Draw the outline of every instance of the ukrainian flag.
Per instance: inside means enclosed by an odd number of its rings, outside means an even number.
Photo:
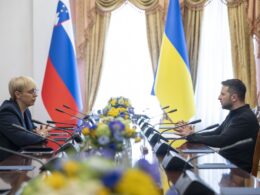
[[[173,108],[176,108],[178,111],[173,114],[169,117],[174,121],[184,120],[187,121],[194,115],[195,111],[194,99],[194,95],[191,76],[186,47],[182,19],[180,11],[179,0],[170,0],[165,28],[165,31],[163,36],[161,49],[160,56],[155,79],[154,88],[154,92],[160,102],[161,106],[169,105]]]

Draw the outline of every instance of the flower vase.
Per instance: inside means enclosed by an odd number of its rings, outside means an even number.
[[[123,143],[122,150],[116,152],[115,155],[114,160],[117,165],[120,166],[125,169],[132,167],[132,153],[131,140],[129,139],[124,139]]]

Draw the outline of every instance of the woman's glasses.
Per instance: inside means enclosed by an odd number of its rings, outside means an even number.
[[[32,95],[37,95],[39,90],[35,88],[32,89],[25,92],[28,93]]]

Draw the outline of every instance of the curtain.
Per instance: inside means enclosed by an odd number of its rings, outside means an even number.
[[[256,67],[257,77],[256,75],[257,81],[257,90],[259,95],[260,93],[260,1],[258,0],[248,0],[248,16],[250,29],[250,33],[255,39],[255,53]],[[257,102],[259,107],[260,105],[260,96],[256,96],[258,97],[258,101]]]
[[[225,2],[228,7],[229,25],[230,29],[231,43],[232,59],[234,75],[237,78],[243,80],[247,88],[246,102],[248,102],[253,108],[256,104],[256,71],[254,55],[253,44],[253,40],[250,34],[249,24],[247,18],[247,2],[244,0],[226,0]]]
[[[81,82],[83,82],[83,88],[84,106],[84,111],[87,112],[91,111],[96,97],[102,70],[102,63],[104,48],[105,41],[105,37],[109,24],[111,12],[121,6],[126,0],[76,0],[75,4],[76,26],[76,45],[80,70],[81,78]],[[154,14],[159,5],[165,1],[159,0],[129,0],[132,4],[139,8],[144,10],[148,13]],[[155,18],[158,18],[159,14],[155,14]],[[158,26],[161,26],[160,22]]]
[[[191,70],[191,75],[193,84],[193,88],[195,89],[197,77],[198,61],[199,50],[199,46],[201,30],[201,23],[203,14],[203,10],[209,1],[210,0],[185,0],[184,2],[183,17],[183,21],[187,47],[189,57],[189,61]]]

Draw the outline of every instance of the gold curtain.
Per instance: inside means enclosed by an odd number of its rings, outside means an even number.
[[[75,15],[76,37],[76,46],[81,78],[83,90],[84,92],[83,96],[84,104],[84,111],[87,112],[91,111],[97,94],[97,90],[99,86],[100,77],[102,68],[102,63],[106,33],[108,28],[111,15],[111,12],[121,6],[126,0],[75,0]],[[162,0],[128,0],[129,2],[133,4],[140,9],[144,10],[148,13],[155,13],[154,10],[156,10]]]
[[[203,10],[209,1],[210,0],[184,0],[183,12],[183,21],[186,40],[187,49],[188,51],[191,74],[193,85],[194,90],[195,90],[197,75],[198,64],[199,48],[201,28],[201,23],[203,15]]]
[[[164,32],[164,28],[165,18],[168,6],[168,0],[160,0],[157,7],[153,10],[152,11],[150,10],[146,11],[146,23],[147,33],[148,45],[151,58],[152,66],[154,74],[155,73],[159,57],[162,38]]]
[[[253,108],[256,104],[256,71],[254,55],[253,44],[252,36],[250,36],[249,25],[247,18],[247,0],[226,0],[225,3],[227,4],[228,8],[229,23],[231,40],[232,58],[234,76],[239,79],[243,80],[247,88],[246,100]]]
[[[260,106],[260,0],[248,0],[248,16],[250,28],[250,32],[252,36],[255,36],[256,41],[255,50],[256,54],[255,59],[256,59],[256,63],[257,81],[256,80],[257,86],[257,90],[259,95],[256,97],[258,97],[257,100],[258,106]]]

